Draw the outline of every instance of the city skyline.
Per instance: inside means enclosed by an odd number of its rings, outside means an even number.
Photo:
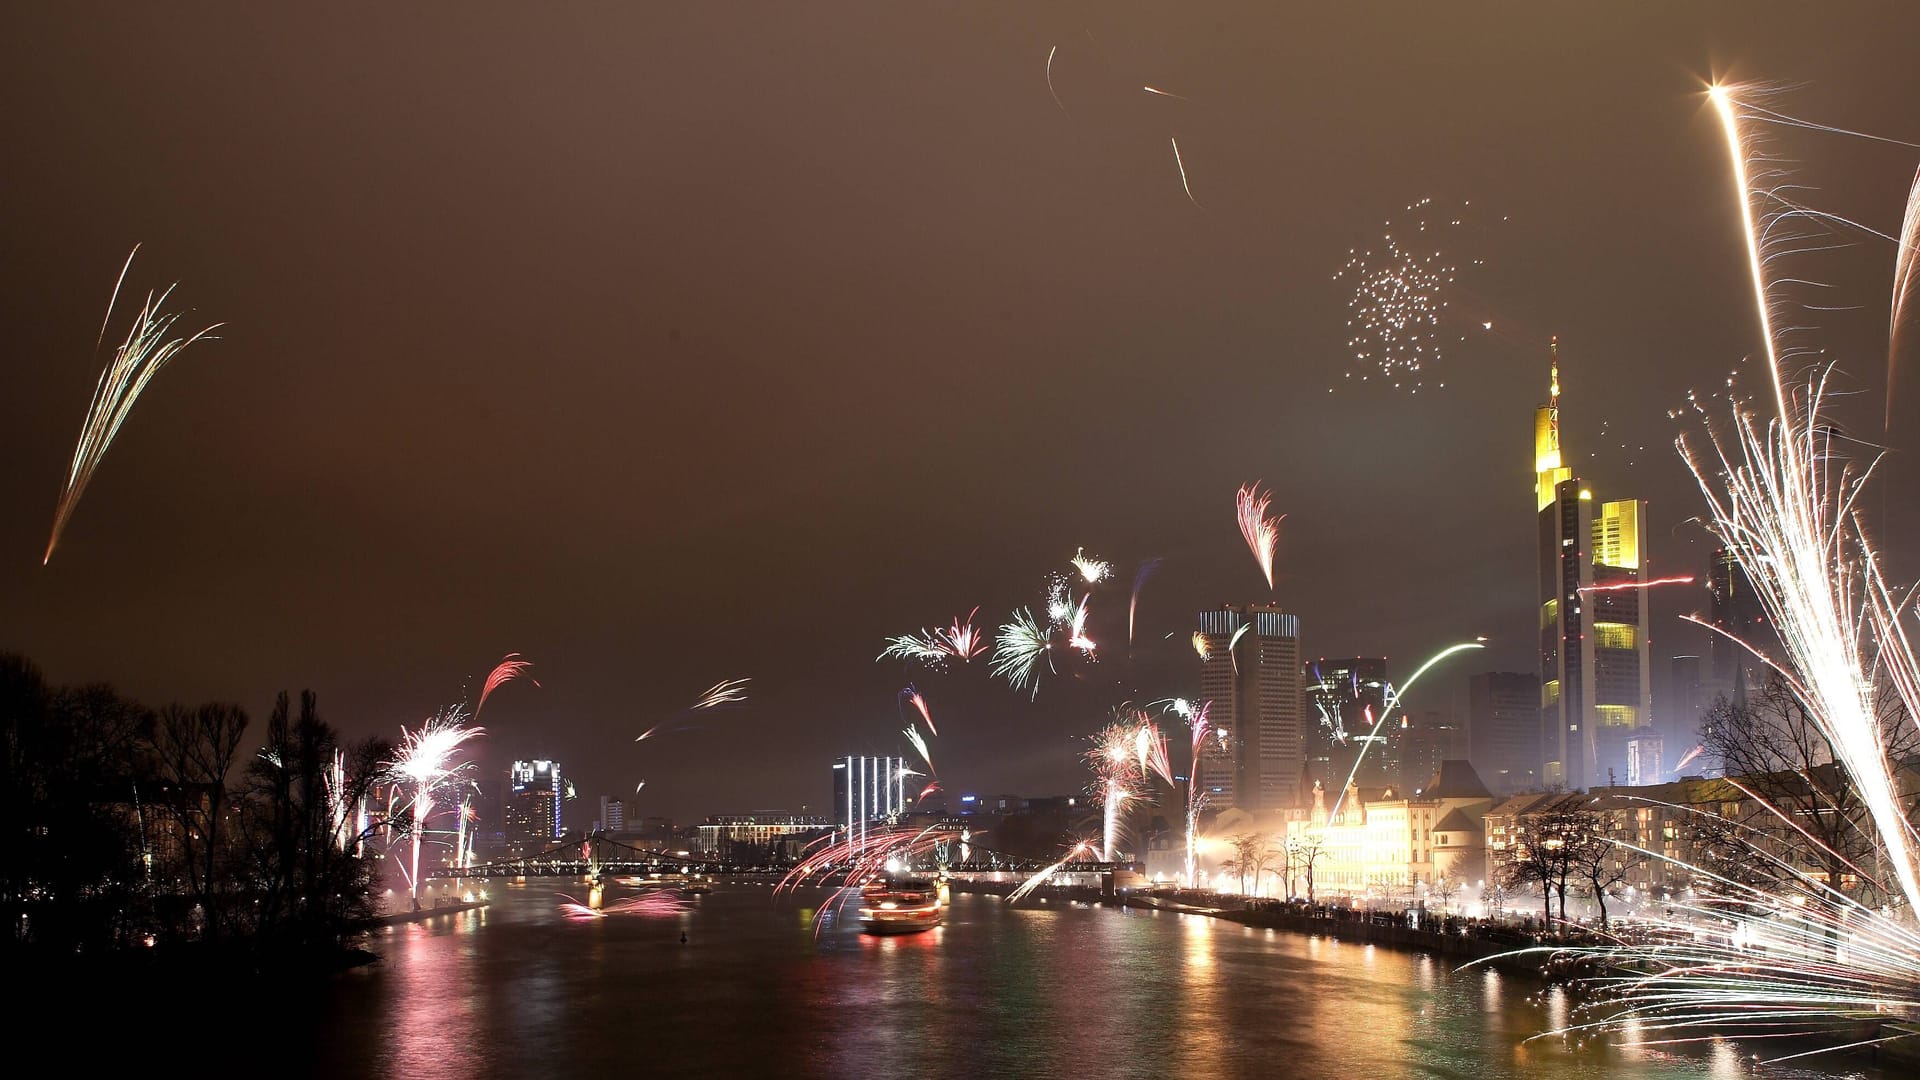
[[[14,349],[1,413],[0,646],[35,657],[59,683],[107,681],[145,702],[230,700],[263,717],[276,690],[312,687],[327,718],[352,735],[391,734],[468,694],[497,656],[525,653],[542,681],[496,694],[472,749],[488,777],[532,755],[566,761],[584,796],[622,794],[633,819],[818,805],[815,763],[849,751],[902,754],[898,692],[913,682],[941,722],[940,765],[956,787],[1048,793],[1079,790],[1084,737],[1113,704],[1197,690],[1187,636],[1196,610],[1273,601],[1303,620],[1307,656],[1385,656],[1397,669],[1447,642],[1487,635],[1488,655],[1434,678],[1427,692],[1458,696],[1473,671],[1535,671],[1534,553],[1518,455],[1547,337],[1560,335],[1575,469],[1599,491],[1648,498],[1654,563],[1703,583],[1647,595],[1653,669],[1710,647],[1678,614],[1709,608],[1698,495],[1668,445],[1688,389],[1711,391],[1754,350],[1721,151],[1698,95],[1722,63],[1796,83],[1795,113],[1913,139],[1902,105],[1920,97],[1894,32],[1842,11],[1809,50],[1797,25],[1706,5],[1681,13],[1406,16],[1410,32],[1322,56],[1316,39],[1358,37],[1365,14],[1231,12],[1219,26],[1104,14],[1094,23],[947,14],[932,32],[903,20],[689,13],[670,48],[618,16],[593,40],[491,11],[473,17],[524,44],[503,67],[437,42],[438,20],[402,13],[371,39],[273,12],[230,26],[135,11],[103,28],[52,10],[14,13],[3,85],[41,107],[4,120],[19,161],[0,206],[16,244],[0,306]],[[1500,333],[1453,344],[1418,395],[1357,386],[1336,269],[1400,207],[1429,196],[1489,207],[1486,276],[1463,301],[1488,309]],[[1151,556],[1131,663],[1120,645],[1124,584],[1100,598],[1108,654],[1044,685],[1032,702],[970,666],[938,675],[872,661],[885,638],[980,608],[995,626],[1082,546],[1131,572]],[[131,287],[181,280],[180,303],[227,328],[156,381],[43,569],[46,524],[99,361],[92,347],[114,271],[139,241]],[[1784,130],[1774,136],[1838,210],[1877,222],[1897,206],[1912,172],[1872,147]],[[1879,387],[1885,252],[1866,248],[1823,269],[1864,311],[1831,315],[1827,336],[1855,387]],[[1258,477],[1285,515],[1271,591],[1238,545],[1231,493]],[[749,702],[634,745],[720,678],[753,677]],[[1897,498],[1882,506],[1889,563],[1912,567],[1920,510]],[[1048,101],[1043,47],[1089,30],[1052,71],[1071,122]],[[1138,104],[1114,83],[1124,71],[1192,98]],[[1164,124],[1178,123],[1190,202],[1165,154]],[[158,49],[183,73],[156,84],[138,62]],[[1848,422],[1878,436],[1878,395]],[[1908,409],[1886,441],[1916,441]],[[1913,483],[1896,457],[1881,484]],[[531,78],[568,56],[564,79]],[[696,86],[705,118],[675,95]]]

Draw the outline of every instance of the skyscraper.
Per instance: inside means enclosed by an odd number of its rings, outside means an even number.
[[[1306,663],[1304,674],[1305,692],[1303,715],[1307,775],[1330,791],[1343,790],[1351,775],[1363,788],[1388,785],[1394,757],[1386,744],[1402,730],[1398,718],[1370,738],[1371,731],[1386,709],[1387,661],[1383,658],[1322,659]],[[1423,783],[1432,773],[1430,768],[1419,780]]]
[[[626,829],[624,801],[620,798],[602,795],[599,801],[599,816],[597,826],[600,831],[609,834],[624,833]]]
[[[905,788],[908,771],[904,757],[848,755],[833,764],[835,824],[843,838],[856,841],[864,839],[875,824],[882,825],[906,811]]]
[[[1539,676],[1510,672],[1486,672],[1472,676],[1469,683],[1468,756],[1474,768],[1496,795],[1538,790],[1542,783],[1542,748],[1540,735],[1541,697]]]
[[[1202,783],[1211,793],[1210,803],[1217,809],[1232,807],[1256,813],[1293,807],[1300,794],[1305,763],[1299,617],[1284,613],[1275,604],[1255,604],[1242,607],[1228,606],[1199,613],[1198,630],[1205,652],[1201,660],[1202,698],[1211,702],[1211,721],[1225,733],[1225,754],[1201,763]]]
[[[1652,717],[1645,592],[1644,504],[1636,499],[1602,502],[1596,515],[1593,496],[1565,463],[1559,428],[1559,374],[1556,339],[1551,345],[1550,399],[1535,410],[1536,503],[1538,515],[1541,666],[1540,727],[1544,785],[1579,790],[1601,783],[1624,783],[1630,771],[1644,775]],[[1630,757],[1641,761],[1640,768],[1628,769]]]
[[[1398,796],[1404,798],[1422,790],[1432,781],[1446,760],[1465,761],[1467,753],[1466,732],[1456,720],[1451,708],[1428,708],[1416,711],[1399,711],[1389,725],[1396,733],[1388,743],[1390,760],[1389,779]]]
[[[1592,524],[1593,591],[1589,595],[1594,632],[1591,642],[1594,659],[1593,701],[1597,757],[1587,784],[1638,785],[1660,783],[1660,738],[1652,729],[1652,712],[1645,559],[1643,545],[1644,503],[1636,499],[1604,502]]]
[[[1717,632],[1709,635],[1710,674],[1715,694],[1733,695],[1738,691],[1757,689],[1757,673],[1760,663],[1748,650],[1727,635],[1731,635],[1765,652],[1771,646],[1765,610],[1745,570],[1733,552],[1722,546],[1713,552],[1709,575],[1710,619]]]
[[[562,809],[564,786],[559,765],[550,760],[514,761],[510,769],[504,811],[507,857],[519,859],[535,856],[553,844],[563,834]]]

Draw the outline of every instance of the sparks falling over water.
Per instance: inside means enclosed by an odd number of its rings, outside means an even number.
[[[1273,568],[1278,537],[1278,526],[1286,515],[1270,518],[1266,516],[1272,497],[1270,492],[1263,494],[1259,491],[1260,481],[1238,488],[1236,496],[1236,511],[1240,530],[1270,589],[1274,587]]]
[[[1640,934],[1607,946],[1584,945],[1571,952],[1603,973],[1587,980],[1606,994],[1597,1019],[1563,1025],[1561,1032],[1624,1029],[1635,1042],[1701,1041],[1735,1025],[1762,1037],[1820,1035],[1858,1040],[1859,1016],[1909,1013],[1920,1006],[1920,941],[1911,919],[1920,899],[1915,833],[1892,777],[1893,765],[1874,697],[1882,686],[1897,695],[1907,724],[1920,714],[1920,669],[1903,623],[1908,596],[1889,587],[1855,510],[1872,467],[1835,466],[1825,451],[1824,373],[1799,383],[1786,375],[1769,274],[1779,252],[1771,214],[1756,212],[1756,203],[1774,194],[1755,186],[1755,151],[1742,123],[1745,105],[1731,87],[1709,90],[1728,145],[1774,408],[1771,417],[1733,400],[1730,426],[1719,430],[1695,402],[1706,429],[1706,447],[1696,450],[1683,433],[1678,447],[1709,505],[1708,526],[1746,573],[1779,647],[1771,658],[1734,637],[1779,674],[1864,809],[1858,827],[1875,858],[1863,863],[1846,859],[1798,824],[1793,809],[1778,807],[1729,779],[1760,810],[1776,819],[1790,859],[1768,850],[1777,840],[1743,838],[1737,865],[1760,870],[1759,885],[1691,866],[1684,868],[1704,885]],[[1829,867],[1844,863],[1860,888],[1904,899],[1904,905],[1867,906],[1801,866]],[[1854,1046],[1911,1035],[1891,1027]]]
[[[418,895],[420,850],[439,794],[451,786],[459,784],[472,763],[454,760],[455,751],[468,741],[483,734],[483,729],[467,725],[464,710],[456,706],[428,718],[422,725],[410,732],[402,728],[402,737],[395,756],[385,770],[393,785],[406,801],[397,810],[411,813],[411,855],[407,875],[414,897]]]
[[[1710,431],[1711,459],[1697,457],[1682,438],[1680,448],[1709,504],[1713,529],[1748,574],[1780,642],[1786,663],[1780,665],[1857,788],[1909,905],[1920,909],[1920,862],[1916,861],[1916,838],[1898,799],[1872,699],[1872,672],[1882,672],[1906,700],[1911,715],[1920,715],[1920,671],[1896,618],[1903,604],[1893,602],[1868,538],[1851,512],[1868,472],[1845,469],[1836,484],[1818,448],[1823,380],[1816,380],[1799,396],[1789,393],[1776,342],[1763,240],[1755,225],[1747,146],[1730,88],[1715,85],[1709,92],[1726,134],[1746,236],[1750,268],[1777,414],[1765,424],[1736,406],[1731,447]]]
[[[1059,861],[1046,867],[1034,874],[1007,895],[1006,902],[1012,905],[1022,899],[1078,858],[1097,858],[1093,841],[1089,840],[1073,845]]]
[[[57,506],[42,566],[48,564],[75,507],[139,397],[151,380],[173,359],[191,345],[206,338],[223,324],[213,324],[184,338],[169,337],[181,316],[161,311],[178,283],[156,294],[149,292],[127,333],[99,377],[74,453],[68,476]],[[138,248],[136,244],[117,279],[96,346],[103,340],[120,290]]]

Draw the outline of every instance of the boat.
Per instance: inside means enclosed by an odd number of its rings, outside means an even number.
[[[923,932],[943,924],[945,915],[944,890],[928,884],[884,881],[874,881],[863,888],[859,913],[864,932],[880,935]]]

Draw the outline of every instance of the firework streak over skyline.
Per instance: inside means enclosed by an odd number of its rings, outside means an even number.
[[[1801,239],[1775,225],[1800,209],[1776,210],[1785,176],[1760,161],[1740,87],[1714,86],[1709,95],[1725,136],[1742,223],[1771,399],[1771,416],[1734,400],[1724,431],[1697,404],[1708,446],[1698,450],[1683,434],[1677,444],[1711,510],[1708,525],[1750,578],[1780,647],[1772,662],[1860,799],[1874,865],[1847,860],[1799,825],[1791,814],[1742,787],[1763,812],[1772,814],[1793,860],[1773,855],[1762,833],[1738,833],[1743,866],[1763,871],[1759,885],[1695,867],[1684,868],[1701,883],[1693,896],[1631,940],[1573,950],[1605,972],[1589,981],[1607,994],[1595,1006],[1597,1017],[1562,1030],[1628,1030],[1630,1042],[1661,1043],[1706,1039],[1731,1026],[1761,1036],[1822,1033],[1843,1038],[1860,1013],[1911,1013],[1920,1003],[1920,943],[1912,919],[1920,904],[1920,844],[1892,777],[1893,764],[1875,700],[1877,688],[1891,689],[1905,710],[1893,723],[1920,724],[1920,670],[1902,620],[1910,616],[1904,596],[1888,586],[1856,509],[1872,467],[1836,466],[1823,455],[1825,370],[1799,380],[1782,369],[1792,350],[1781,343],[1784,304],[1774,293],[1775,264]],[[1860,883],[1904,903],[1865,905],[1802,868],[1824,860],[1846,864]],[[1907,1037],[1896,1028],[1869,1041]]]
[[[1381,252],[1382,223],[1421,197],[1478,211],[1433,245],[1458,272],[1446,312],[1472,335],[1484,312],[1562,335],[1569,448],[1600,494],[1648,498],[1653,573],[1707,572],[1697,493],[1677,458],[1644,453],[1631,474],[1611,447],[1672,437],[1660,411],[1753,353],[1723,156],[1692,82],[1715,61],[1807,88],[1782,109],[1906,139],[1919,138],[1904,50],[1920,12],[1766,17],[1716,4],[1399,13],[1416,46],[1335,5],[1298,20],[1244,5],[1225,21],[1115,7],[986,23],[962,12],[685,12],[683,48],[638,65],[560,62],[565,49],[526,52],[539,91],[461,63],[459,41],[527,43],[530,23],[490,7],[468,11],[457,41],[408,16],[372,37],[277,10],[237,21],[203,8],[132,16],[113,34],[57,4],[15,9],[7,69],[28,108],[10,117],[9,381],[0,406],[12,548],[44,551],[92,387],[147,292],[175,281],[173,338],[227,320],[147,385],[73,511],[44,573],[26,554],[0,570],[9,643],[64,679],[113,682],[157,703],[218,697],[263,716],[278,689],[312,686],[346,737],[386,736],[482,686],[484,657],[521,650],[544,689],[509,683],[485,700],[482,778],[521,758],[562,760],[586,800],[643,789],[644,813],[680,819],[821,801],[811,760],[854,749],[907,754],[894,695],[913,682],[941,712],[936,760],[952,788],[1043,793],[1082,786],[1081,742],[1116,701],[1199,691],[1188,639],[1197,610],[1262,599],[1224,522],[1226,493],[1260,476],[1287,520],[1284,604],[1314,655],[1393,656],[1395,674],[1463,630],[1491,634],[1490,651],[1421,686],[1434,693],[1478,670],[1534,670],[1534,521],[1510,491],[1545,362],[1446,334],[1413,399],[1347,348],[1348,248]],[[1879,439],[1896,246],[1858,236],[1858,251],[1818,266],[1849,314],[1822,320],[1847,374],[1836,422],[1896,449],[1870,509],[1891,577],[1911,579],[1920,542],[1907,470],[1918,431],[1912,298],[1898,348],[1892,433]],[[1036,597],[1034,569],[1065,562],[1079,544],[1117,568],[1087,604],[1097,665],[1055,630],[1034,704],[987,671],[997,629]],[[1782,126],[1773,130],[1836,209],[1897,235],[1917,161],[1905,148]],[[941,630],[976,604],[980,654],[941,673],[872,659],[891,635]],[[1654,650],[1704,654],[1707,635],[1676,621],[1706,590],[1682,585],[1648,593]],[[754,670],[747,706],[675,719],[621,754],[727,668]],[[662,42],[644,11],[606,9],[596,40]],[[1132,651],[1124,649],[1128,569],[1149,553],[1168,557],[1139,598]],[[142,240],[96,356],[107,271]],[[1402,559],[1404,519],[1432,538],[1431,561]],[[1182,204],[1170,135],[1207,212]],[[153,55],[208,77],[156,77]],[[1516,34],[1581,50],[1513,50]]]
[[[1271,492],[1260,494],[1260,481],[1240,487],[1236,494],[1236,510],[1239,527],[1246,544],[1260,569],[1270,591],[1274,588],[1274,562],[1278,539],[1278,528],[1285,515],[1275,518],[1265,516],[1272,500]]]
[[[397,809],[411,817],[409,860],[405,869],[409,887],[417,898],[420,879],[420,854],[432,813],[441,806],[440,794],[465,782],[472,763],[454,760],[454,753],[465,743],[484,734],[482,728],[467,726],[465,712],[457,705],[431,717],[412,731],[403,730],[396,756],[387,768],[391,783],[405,792],[405,802]]]
[[[223,324],[214,324],[183,338],[169,336],[181,316],[161,310],[178,284],[155,294],[149,291],[123,340],[100,375],[74,453],[43,558],[43,566],[49,562],[67,522],[98,467],[146,386],[168,363],[188,347],[206,338]],[[118,296],[138,250],[138,244],[129,253],[113,289],[96,344],[103,342]]]

